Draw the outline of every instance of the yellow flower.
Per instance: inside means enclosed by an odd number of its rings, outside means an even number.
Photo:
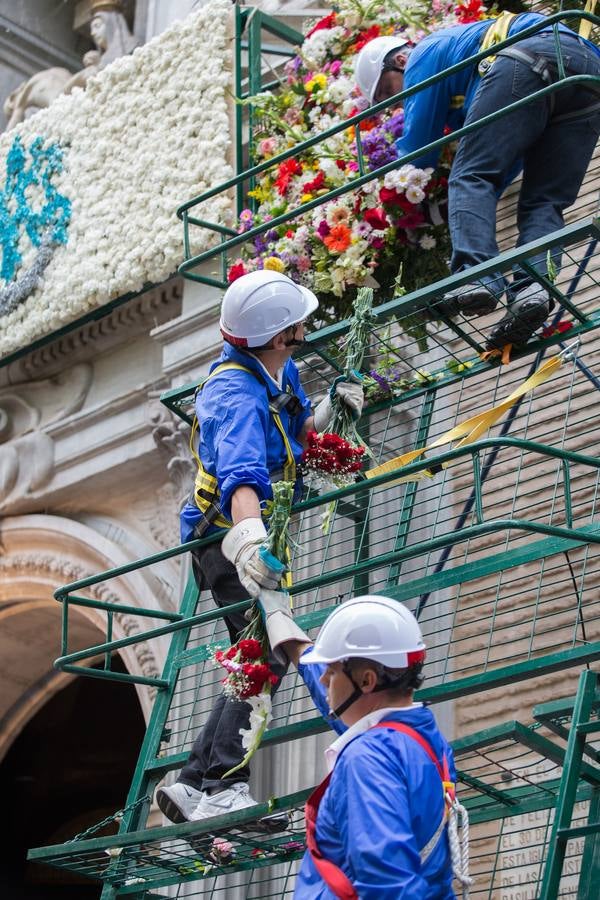
[[[308,202],[313,199],[313,195],[310,193],[303,193],[301,197],[301,203],[304,203]]]
[[[312,92],[315,88],[320,89],[326,88],[327,80],[327,76],[323,73],[316,73],[305,85],[305,91]]]
[[[269,190],[259,187],[258,187],[248,192],[248,196],[249,196],[259,201],[259,203],[266,202],[269,198]]]
[[[264,269],[272,270],[277,272],[284,273],[285,271],[285,266],[281,259],[272,256],[268,257],[264,260]]]

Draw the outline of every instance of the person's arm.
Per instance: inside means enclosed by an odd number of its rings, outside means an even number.
[[[253,487],[246,485],[240,485],[234,492],[231,497],[231,510],[233,523],[236,524],[247,518],[260,518],[261,514],[259,499],[257,494]]]
[[[335,777],[330,786],[336,821],[345,850],[346,867],[357,894],[362,900],[421,900],[428,893],[428,886],[421,874],[420,855],[411,823],[411,806],[416,802],[409,789],[409,775],[395,745],[383,739],[380,733],[365,735],[350,744],[338,759],[335,770]]]

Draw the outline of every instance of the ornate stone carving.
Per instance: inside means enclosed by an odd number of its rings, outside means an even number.
[[[22,83],[9,95],[4,104],[4,111],[8,121],[5,130],[8,131],[40,110],[46,108],[62,93],[71,93],[74,88],[85,88],[88,80],[101,69],[120,57],[131,53],[140,42],[130,32],[120,3],[116,0],[92,0],[91,8],[92,18],[90,24],[90,32],[97,49],[89,51],[82,57],[83,68],[74,74],[64,67],[54,67],[38,72]]]
[[[33,553],[17,553],[0,557],[0,573],[2,580],[28,573],[46,573],[57,585],[68,583],[88,577],[94,573],[69,559],[50,554],[40,555]],[[143,677],[155,678],[160,676],[154,653],[147,642],[142,641],[131,647]],[[120,603],[120,596],[102,583],[89,588],[90,595],[95,599],[116,604]],[[132,615],[116,613],[115,618],[126,637],[142,631]],[[150,703],[157,691],[151,687],[144,687]]]
[[[174,488],[177,506],[179,510],[187,499],[194,482],[196,468],[189,447],[189,426],[181,420],[176,420],[163,409],[157,409],[151,416],[153,438],[165,461],[166,469],[170,480]]]
[[[22,83],[9,95],[4,104],[4,112],[7,118],[6,132],[41,109],[48,107],[63,91],[65,87],[72,78],[72,73],[64,67],[54,67],[36,73],[27,80]]]
[[[99,67],[102,68],[121,56],[131,53],[138,43],[137,39],[130,32],[123,12],[121,3],[116,0],[92,0],[91,8],[92,16],[90,27],[91,36],[101,54]]]
[[[44,487],[51,480],[54,470],[54,441],[42,430],[51,423],[62,419],[80,409],[88,393],[92,378],[92,366],[83,362],[58,375],[42,380],[17,384],[0,389],[0,508],[9,498],[24,497]]]
[[[137,335],[147,331],[149,322],[156,326],[179,313],[182,294],[182,280],[177,278],[144,293],[113,309],[103,317],[90,322],[33,351],[25,357],[0,369],[0,393],[6,384],[19,381],[62,372],[67,364],[80,363],[94,355],[130,340]]]

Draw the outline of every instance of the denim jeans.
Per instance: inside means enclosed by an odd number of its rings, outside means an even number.
[[[233,783],[248,780],[250,772],[248,767],[244,767],[228,778],[223,780],[221,776],[230,769],[239,764],[245,755],[239,730],[248,728],[250,707],[247,703],[230,699],[221,693],[200,733],[195,740],[188,760],[179,776],[179,781],[199,790],[217,788],[225,789]],[[217,605],[222,607],[247,599],[249,595],[240,582],[235,567],[222,555],[220,544],[213,544],[192,551],[193,573],[200,590],[209,588]],[[235,613],[225,619],[232,644],[237,641],[241,632],[248,624],[242,613]],[[268,663],[280,680],[287,670],[271,655]],[[274,694],[280,681],[271,689]]]
[[[498,254],[496,239],[496,209],[498,197],[519,160],[523,161],[523,178],[518,203],[518,247],[564,227],[563,211],[575,201],[600,133],[600,96],[577,84],[530,103],[463,137],[460,141],[449,181],[449,221],[453,250],[451,270],[457,272],[491,259]],[[482,78],[464,124],[469,124],[543,88],[546,84],[528,63],[499,54],[487,74]],[[600,74],[600,57],[574,35],[560,35],[566,74]],[[539,55],[556,63],[553,32],[544,32],[515,44],[515,48]],[[515,271],[514,291],[533,280],[522,271]],[[546,274],[546,252],[530,260],[536,268]],[[483,279],[493,289],[504,289],[503,279],[490,275]],[[554,264],[560,266],[560,247],[553,251]]]

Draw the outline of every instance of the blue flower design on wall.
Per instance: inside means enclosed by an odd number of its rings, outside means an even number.
[[[35,290],[57,246],[66,243],[68,226],[71,215],[71,201],[56,189],[52,180],[63,171],[63,151],[56,142],[45,146],[43,137],[36,137],[26,149],[21,138],[16,136],[6,158],[6,181],[0,192],[0,245],[1,255],[0,278],[0,317],[14,309]],[[32,264],[22,273],[24,240],[38,250]]]

